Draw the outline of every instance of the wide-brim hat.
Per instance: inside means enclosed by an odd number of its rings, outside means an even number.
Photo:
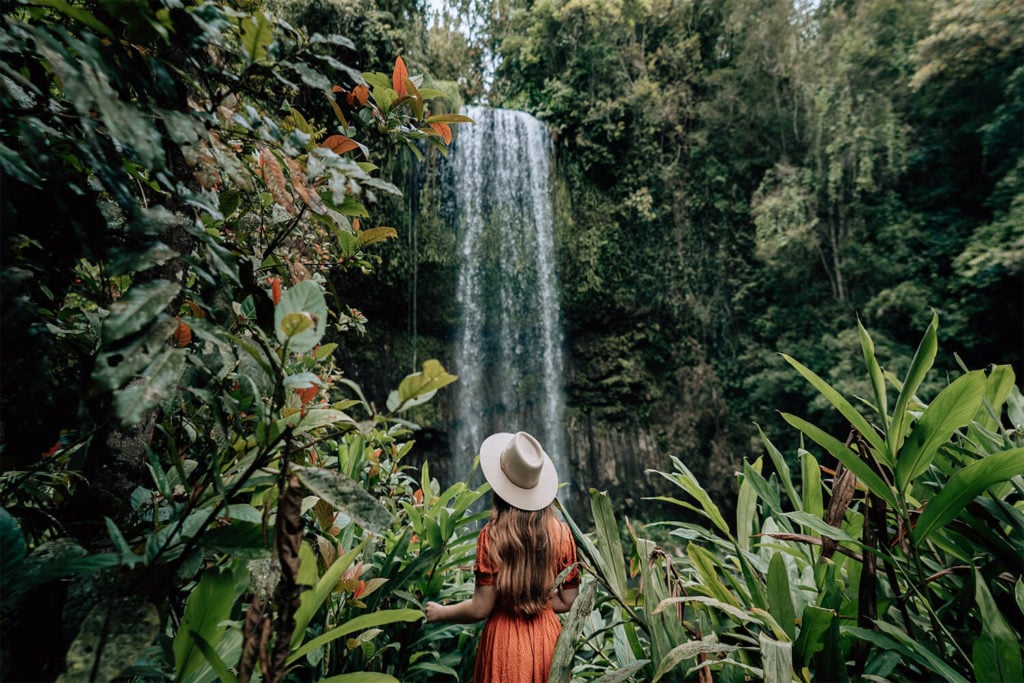
[[[554,500],[558,486],[558,475],[553,461],[534,437],[525,432],[510,433],[500,432],[487,437],[480,448],[480,466],[494,493],[511,505],[522,510],[539,510],[545,508]]]

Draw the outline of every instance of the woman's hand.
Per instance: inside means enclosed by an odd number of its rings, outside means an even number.
[[[434,602],[428,602],[425,607],[426,622],[433,623],[442,621],[442,614],[444,610],[444,606]]]

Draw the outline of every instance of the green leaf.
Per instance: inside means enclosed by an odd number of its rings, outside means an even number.
[[[801,667],[808,666],[813,655],[824,649],[826,637],[836,615],[834,611],[813,605],[806,605],[802,616],[800,633],[794,645],[794,654],[796,658],[796,664]]]
[[[784,359],[791,365],[835,407],[843,416],[865,439],[877,453],[882,461],[891,467],[893,463],[893,458],[885,442],[877,433],[863,416],[851,405],[847,399],[815,373],[788,355],[782,354]]]
[[[52,8],[104,35],[113,38],[114,35],[110,28],[101,22],[93,15],[83,8],[70,5],[66,0],[31,0],[30,4]]]
[[[666,653],[659,663],[651,683],[655,683],[681,663],[694,658],[701,654],[714,654],[730,652],[738,648],[735,646],[725,645],[718,642],[717,636],[713,634],[696,641],[685,642],[674,647]]]
[[[473,119],[467,116],[459,114],[442,114],[440,115],[432,116],[426,119],[426,123],[476,123]]]
[[[786,413],[782,413],[783,419],[806,435],[825,449],[856,475],[872,492],[885,500],[891,507],[898,508],[894,495],[891,489],[876,472],[855,453],[841,442],[814,425],[796,416]]]
[[[222,621],[229,619],[234,598],[234,578],[230,570],[211,569],[204,572],[198,584],[189,596],[178,632],[174,639],[173,648],[175,659],[176,680],[180,682],[199,669],[205,660],[202,650],[196,646],[196,640],[188,633],[192,630],[211,646],[215,646],[226,629],[220,625]]]
[[[360,247],[364,247],[390,239],[399,237],[395,228],[380,226],[357,232],[357,239]]]
[[[976,680],[999,681],[1005,683],[1024,681],[1024,675],[1019,638],[1000,610],[987,587],[983,576],[975,569],[975,595],[982,621],[982,632],[973,644],[972,657]]]
[[[790,469],[783,455],[767,437],[758,424],[757,427],[762,443],[767,451],[793,506],[797,509],[802,509],[802,502],[792,482]]]
[[[573,604],[557,641],[549,674],[549,680],[560,681],[570,679],[573,659],[576,651],[576,642],[583,631],[590,617],[596,603],[596,581],[588,580],[583,583],[579,595]]]
[[[355,523],[367,530],[379,535],[391,526],[392,518],[390,513],[358,483],[340,473],[324,469],[293,466],[292,470],[310,491],[350,517]]]
[[[16,568],[26,556],[26,546],[23,534],[15,518],[4,508],[0,506],[0,547],[2,551],[0,555],[0,575],[6,583],[12,578],[18,576]],[[8,592],[5,587],[3,594],[6,599]]]
[[[300,645],[306,634],[307,627],[312,618],[320,609],[331,594],[344,573],[352,563],[355,557],[362,552],[371,537],[367,535],[362,541],[339,558],[327,569],[317,582],[313,590],[303,592],[300,598],[300,605],[294,614],[295,626],[292,637],[291,646],[293,650]],[[316,566],[316,561],[315,557],[310,557],[314,571]]]
[[[447,373],[437,360],[432,359],[424,362],[421,372],[407,375],[401,382],[397,390],[388,397],[387,406],[390,411],[395,412],[401,411],[423,403],[429,400],[437,390],[457,380],[457,376]]]
[[[295,426],[294,433],[299,434],[311,431],[317,429],[341,423],[347,428],[352,428],[356,427],[356,421],[345,413],[338,410],[327,408],[315,408],[310,410],[299,420]]]
[[[227,525],[214,528],[207,531],[200,536],[200,544],[204,547],[226,553],[237,559],[243,559],[248,560],[267,557],[271,554],[265,535],[262,523],[233,520]]]
[[[154,361],[146,368],[142,377],[116,393],[114,403],[116,412],[124,426],[133,425],[140,421],[148,411],[154,408],[178,389],[185,367],[187,354],[186,349],[168,348],[158,355]]]
[[[978,411],[985,393],[986,380],[984,371],[979,370],[965,374],[954,381],[937,395],[917,422],[899,453],[895,472],[897,487],[900,492],[906,491],[916,477],[928,469],[940,446],[948,442],[955,431],[969,424]]]
[[[928,646],[913,639],[896,626],[883,621],[874,622],[882,633],[859,627],[849,626],[840,628],[843,633],[871,643],[884,651],[891,650],[897,650],[906,658],[917,663],[929,671],[939,675],[939,680],[943,680],[949,683],[968,683],[968,681],[945,662],[942,657],[933,652]]]
[[[275,308],[275,328],[278,341],[283,344],[287,343],[289,351],[296,353],[304,353],[318,344],[325,332],[328,313],[326,302],[321,287],[311,280],[305,280],[294,285],[284,292],[280,301]],[[298,319],[291,317],[296,314],[309,320],[310,325],[299,328],[295,324]],[[285,327],[286,318],[290,321],[289,326]]]
[[[294,652],[287,658],[286,664],[290,665],[311,651],[336,639],[354,632],[397,622],[409,622],[423,620],[423,611],[411,609],[391,609],[358,616],[310,641]]]
[[[694,586],[711,598],[742,612],[739,601],[736,597],[722,582],[717,573],[719,565],[715,556],[705,549],[691,542],[687,547],[687,553],[702,582]],[[673,599],[661,601],[655,612],[656,613]],[[750,619],[749,615],[745,615],[743,619]]]
[[[888,428],[889,424],[887,396],[885,380],[875,355],[874,343],[858,317],[858,328],[863,355],[875,397],[875,405],[884,430]]]
[[[796,637],[795,618],[795,612],[792,600],[788,574],[783,554],[776,551],[770,560],[767,578],[767,585],[769,612],[782,627],[791,640]]]
[[[974,462],[955,472],[938,494],[928,502],[911,534],[915,543],[921,544],[933,533],[958,516],[965,506],[986,488],[996,483],[1008,480],[1024,472],[1024,448],[1018,448],[988,456]]]
[[[919,345],[903,383],[895,405],[891,424],[887,434],[889,452],[895,454],[899,452],[902,446],[908,422],[909,412],[909,405],[925,376],[932,366],[937,352],[937,333],[938,317],[934,316]]]
[[[138,375],[158,357],[167,350],[166,342],[172,337],[178,325],[178,320],[168,315],[161,314],[143,333],[134,335],[98,354],[93,372],[93,379],[102,388],[110,390],[121,388],[130,380]]]
[[[244,18],[241,22],[241,45],[243,49],[248,63],[250,64],[265,58],[268,52],[268,48],[273,38],[273,34],[271,22],[263,12],[258,12]]]
[[[595,525],[595,542],[598,555],[593,559],[602,573],[605,580],[609,582],[612,591],[621,601],[627,595],[628,587],[625,569],[625,563],[621,543],[619,539],[619,528],[616,521],[611,500],[607,493],[590,489],[591,506]]]
[[[737,544],[742,551],[750,551],[750,540],[753,534],[754,520],[757,510],[757,495],[748,478],[744,477],[737,497],[736,528]],[[762,465],[762,458],[758,458],[750,467],[760,473]]]
[[[283,316],[279,328],[284,337],[289,338],[316,326],[309,313],[301,312],[303,313],[291,313]]]
[[[805,512],[794,511],[794,512],[785,513],[785,516],[795,521],[803,527],[809,528],[819,535],[839,541],[861,545],[860,541],[846,532],[830,525],[821,518]]]
[[[102,601],[89,611],[66,655],[67,669],[58,679],[58,683],[81,683],[113,680],[138,659],[157,637],[160,629],[160,617],[155,606],[138,596],[124,596]]]
[[[372,672],[355,672],[357,673],[342,674],[329,677],[318,682],[320,683],[399,683],[399,680],[387,674]]]
[[[237,677],[230,671],[217,651],[198,633],[190,629],[187,633],[192,639],[195,646],[203,655],[210,667],[217,676],[220,683],[237,683]]]
[[[812,516],[822,518],[824,512],[821,482],[821,472],[819,463],[811,452],[803,450],[799,453],[801,461],[802,501],[802,510]]]
[[[180,285],[161,279],[131,287],[126,294],[111,305],[109,314],[103,322],[102,331],[102,342],[107,344],[139,331],[147,325],[170,305],[181,289]]]
[[[793,672],[793,644],[768,638],[763,632],[758,635],[762,662],[763,678],[764,683],[791,683],[794,677]]]
[[[676,457],[672,455],[672,461],[677,472],[667,473],[657,470],[647,470],[648,473],[656,473],[672,482],[681,488],[700,503],[701,510],[715,525],[720,531],[732,539],[729,527],[718,507],[699,483],[691,471]]]

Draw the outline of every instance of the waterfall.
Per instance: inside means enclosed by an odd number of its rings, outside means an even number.
[[[470,106],[465,111],[476,123],[462,126],[449,158],[459,254],[457,297],[462,319],[456,343],[454,371],[460,378],[456,386],[455,473],[465,480],[483,438],[496,431],[527,431],[537,437],[554,460],[565,482],[563,370],[563,337],[556,275],[550,178],[551,142],[544,125],[527,113]]]

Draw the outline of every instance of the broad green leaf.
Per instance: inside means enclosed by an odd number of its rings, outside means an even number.
[[[432,116],[426,119],[426,123],[476,123],[473,119],[467,116],[459,114],[442,114],[440,115]]]
[[[753,534],[754,520],[757,510],[757,495],[749,480],[744,476],[737,498],[736,527],[737,543],[741,550],[750,551],[750,539]],[[762,464],[762,458],[758,458],[750,467],[760,473]]]
[[[316,408],[310,410],[295,424],[294,434],[301,434],[316,429],[334,425],[347,428],[354,428],[356,424],[355,420],[343,412],[338,410],[327,408]]]
[[[174,333],[179,322],[171,316],[161,314],[144,333],[132,336],[98,354],[93,372],[93,379],[100,387],[110,390],[121,388],[130,380],[138,375],[158,357],[166,351],[166,343]]]
[[[184,615],[173,645],[175,660],[176,681],[181,681],[197,670],[205,660],[202,650],[196,646],[196,641],[188,632],[193,631],[212,647],[216,645],[226,629],[220,623],[229,618],[234,598],[234,577],[229,570],[210,569],[204,572],[197,586],[193,590],[187,601]]]
[[[237,683],[237,676],[229,670],[226,664],[216,650],[198,633],[193,630],[189,629],[188,634],[192,639],[194,645],[202,654],[209,666],[216,675],[218,680],[222,683]]]
[[[293,650],[299,646],[306,634],[306,629],[311,619],[320,609],[331,594],[344,573],[352,563],[355,558],[362,552],[371,537],[367,535],[362,541],[335,561],[319,579],[312,590],[303,592],[300,598],[300,605],[294,614],[295,626],[290,646]],[[315,573],[316,567],[316,559],[310,555],[311,565]]]
[[[884,441],[862,415],[851,405],[847,399],[815,373],[788,355],[782,354],[784,359],[791,365],[835,407],[843,416],[865,439],[876,452],[883,463],[892,466],[893,462],[892,454]]]
[[[927,540],[932,533],[941,528],[960,514],[964,507],[986,488],[996,483],[1008,480],[1024,472],[1024,448],[1018,448],[988,456],[974,462],[955,472],[939,493],[928,502],[911,534],[915,543],[920,544]]]
[[[836,615],[834,611],[813,605],[808,605],[804,610],[802,617],[800,633],[794,645],[794,654],[796,658],[796,664],[803,667],[809,665],[813,655],[824,649],[826,636]]]
[[[102,340],[105,345],[141,330],[166,309],[170,305],[181,289],[180,285],[161,279],[131,287],[126,294],[111,305],[108,316],[104,319],[102,329]]]
[[[40,6],[50,7],[102,34],[113,39],[114,35],[110,28],[101,22],[93,15],[84,8],[71,5],[65,0],[31,0],[29,4]]]
[[[304,312],[302,313],[291,313],[283,316],[279,329],[285,338],[290,338],[315,326],[310,314]]]
[[[262,523],[235,520],[231,520],[229,524],[210,529],[199,537],[199,541],[202,546],[228,554],[238,559],[254,559],[267,557],[271,554]]]
[[[322,679],[319,683],[399,683],[399,680],[387,674],[372,672],[357,672],[355,673],[341,674]]]
[[[966,679],[958,673],[924,643],[917,642],[896,626],[883,621],[876,621],[876,625],[882,632],[875,631],[859,627],[850,626],[840,627],[843,633],[869,642],[884,651],[897,650],[906,658],[915,662],[948,683],[969,683]]]
[[[797,493],[792,481],[790,469],[783,455],[768,438],[764,433],[760,426],[756,425],[763,445],[768,453],[794,508],[799,509],[803,507],[801,499]]]
[[[824,510],[822,493],[820,464],[813,454],[802,449],[800,453],[802,478],[802,511],[814,517],[822,518]]]
[[[696,641],[685,642],[671,649],[660,661],[652,681],[655,683],[681,663],[687,660],[696,658],[699,654],[714,654],[730,652],[738,648],[735,646],[725,645],[718,642],[717,636],[713,634],[704,637],[700,640]],[[562,680],[553,678],[550,680]]]
[[[391,513],[386,509],[358,483],[340,473],[330,470],[316,468],[293,466],[292,470],[310,491],[350,517],[359,526],[378,535],[391,526],[392,520]]]
[[[872,339],[858,317],[858,329],[862,350],[875,398],[875,405],[884,430],[889,428],[888,407],[885,379],[877,360]]]
[[[736,597],[722,582],[718,575],[719,561],[707,550],[691,542],[687,547],[687,555],[703,581],[695,587],[710,597],[739,610],[740,602]],[[658,605],[658,610],[662,609],[667,600]]]
[[[143,377],[115,393],[114,405],[116,412],[124,426],[136,424],[152,409],[171,396],[178,388],[185,369],[187,353],[185,349],[167,348],[145,369]]]
[[[805,512],[794,511],[794,512],[785,513],[785,516],[795,521],[803,527],[807,527],[819,535],[839,541],[860,545],[860,541],[841,529],[831,526],[821,518]]]
[[[399,412],[423,403],[430,400],[437,390],[455,381],[457,377],[446,372],[439,361],[432,359],[424,362],[421,372],[409,374],[402,381],[396,391],[391,392],[387,400],[388,411]]]
[[[901,388],[896,402],[887,436],[890,453],[896,457],[902,446],[909,418],[909,405],[925,376],[932,366],[937,352],[937,331],[938,317],[934,316],[916,352]]]
[[[1000,610],[987,587],[983,576],[975,569],[975,595],[982,621],[982,632],[973,645],[972,658],[976,679],[996,681],[1007,683],[1022,681],[1024,676],[1019,638]]]
[[[907,490],[915,478],[928,469],[940,446],[948,442],[954,432],[970,423],[980,407],[985,392],[986,380],[984,371],[979,370],[962,375],[939,393],[918,420],[899,453],[895,472],[897,488],[901,493]]]
[[[638,673],[646,666],[650,663],[648,659],[642,659],[633,661],[605,674],[598,678],[593,680],[592,683],[621,683],[625,681],[631,681],[636,679]]]
[[[257,12],[252,15],[244,18],[241,23],[241,45],[249,64],[263,59],[267,56],[268,48],[273,38],[273,31],[271,23],[263,12]]]
[[[591,505],[595,526],[595,541],[598,553],[594,560],[599,565],[616,596],[621,599],[625,597],[628,589],[622,548],[619,538],[619,528],[615,518],[611,500],[607,493],[590,489]]]
[[[782,553],[777,552],[773,555],[768,567],[767,584],[769,612],[782,627],[791,640],[796,637],[795,616],[788,574]]]
[[[763,632],[758,635],[760,649],[764,683],[791,683],[794,677],[793,672],[793,642],[783,642],[769,638]]]
[[[647,470],[648,473],[656,473],[677,485],[699,502],[702,513],[714,523],[717,528],[731,540],[732,536],[728,525],[717,506],[699,483],[691,471],[677,457],[673,456],[672,461],[677,472],[668,473],[657,470]]]
[[[389,609],[358,616],[310,641],[292,653],[286,660],[286,664],[290,665],[311,651],[319,647],[348,634],[392,623],[418,621],[424,618],[423,611],[411,609]]]
[[[280,301],[275,308],[275,328],[278,341],[283,344],[287,342],[289,351],[296,353],[303,353],[313,348],[321,339],[325,331],[328,312],[325,298],[319,285],[311,280],[305,280],[294,285],[284,292]],[[285,329],[284,322],[287,317],[290,321],[293,314],[298,314],[309,319],[311,325],[296,332],[294,326]]]
[[[894,495],[891,489],[876,472],[855,453],[841,442],[814,425],[798,417],[784,412],[782,418],[824,448],[857,476],[874,494],[879,496],[894,508],[898,508]]]
[[[142,655],[144,650],[150,646],[159,633],[161,620],[155,606],[138,596],[123,596],[101,601],[89,611],[66,655],[67,669],[58,679],[58,683],[84,683],[96,680],[109,681],[116,678]]]
[[[379,226],[358,232],[356,236],[360,246],[364,247],[398,237],[398,233],[394,228],[390,227]]]
[[[579,594],[573,604],[557,641],[549,674],[549,680],[560,681],[569,679],[572,667],[572,663],[576,650],[576,643],[593,611],[596,599],[596,582],[587,579],[583,584]]]

